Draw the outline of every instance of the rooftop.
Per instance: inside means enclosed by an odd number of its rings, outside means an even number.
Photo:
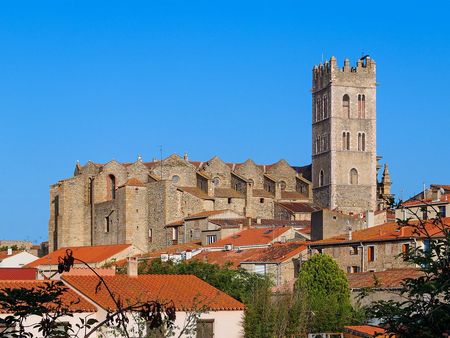
[[[344,329],[347,332],[355,334],[355,333],[362,337],[375,337],[380,334],[385,334],[386,330],[380,327],[368,325],[360,325],[358,326],[345,326]]]
[[[27,265],[26,267],[37,267],[41,265],[58,265],[58,257],[65,257],[67,249],[71,249],[75,258],[82,260],[87,263],[100,263],[105,261],[127,249],[132,246],[129,244],[120,244],[116,245],[105,245],[91,246],[69,247],[71,248],[64,247],[52,252],[47,255],[40,258]]]
[[[351,289],[356,289],[372,287],[379,288],[396,288],[400,287],[402,283],[405,279],[410,278],[414,279],[420,277],[424,273],[417,269],[413,268],[406,268],[404,269],[391,269],[383,271],[375,272],[369,272],[353,273],[347,274],[349,285]]]
[[[131,304],[144,303],[153,300],[157,300],[161,302],[166,302],[173,301],[175,306],[178,311],[189,311],[204,306],[208,307],[211,311],[230,310],[243,310],[245,305],[198,278],[192,275],[141,275],[134,277],[130,277],[126,275],[105,276],[104,278],[106,283],[113,293],[120,296],[123,303],[133,305]],[[100,306],[105,309],[115,309],[115,305],[104,287],[97,290],[98,278],[94,276],[62,276],[63,280]]]
[[[67,291],[62,294],[61,298],[63,305],[73,312],[95,312],[97,311],[96,307],[83,298],[76,294],[74,291],[67,288]],[[7,288],[16,289],[28,289],[45,287],[49,283],[59,283],[55,281],[31,280],[12,280],[4,281],[0,280],[0,290],[3,290]],[[49,308],[56,306],[52,303],[48,303]],[[0,313],[5,313],[5,311],[0,306]]]

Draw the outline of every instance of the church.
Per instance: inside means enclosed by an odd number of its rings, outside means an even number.
[[[312,164],[303,166],[294,166],[283,160],[269,164],[258,164],[250,159],[242,163],[228,163],[216,156],[204,162],[189,160],[187,153],[182,157],[175,154],[163,159],[144,162],[140,156],[134,163],[120,163],[114,160],[104,164],[89,162],[84,165],[76,164],[74,175],[50,186],[49,251],[64,247],[130,243],[144,252],[174,244],[199,240],[199,233],[196,228],[188,229],[183,225],[186,219],[195,220],[205,216],[220,213],[225,218],[298,220],[309,220],[304,214],[319,209],[329,209],[348,214],[354,214],[385,208],[385,200],[390,197],[391,182],[386,165],[380,183],[377,179],[378,161],[376,150],[376,64],[369,56],[358,60],[354,68],[346,58],[343,67],[338,67],[336,59],[332,57],[329,61],[314,67],[312,73]]]

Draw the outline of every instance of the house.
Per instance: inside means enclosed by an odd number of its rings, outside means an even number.
[[[112,263],[118,260],[141,253],[140,251],[130,244],[121,244],[117,245],[82,246],[78,247],[62,248],[52,252],[47,255],[36,260],[31,263],[26,265],[26,267],[37,268],[39,272],[39,278],[49,277],[57,273],[59,260],[65,256],[67,250],[72,250],[73,256],[76,259],[74,263],[74,268],[85,268],[86,266],[83,262],[87,263],[92,268],[99,268],[104,267],[105,264]]]
[[[237,249],[231,250],[222,250],[204,251],[194,256],[192,260],[200,261],[212,264],[217,264],[222,266],[226,265],[233,269],[242,268],[248,271],[269,276],[273,281],[275,286],[277,286],[294,281],[298,274],[302,261],[306,260],[307,254],[307,247],[305,242],[288,242],[286,243],[274,243],[267,247],[261,248],[251,248],[244,250]]]
[[[423,275],[423,272],[415,268],[405,268],[403,269],[391,269],[383,271],[354,273],[347,274],[349,285],[351,292],[351,299],[353,304],[359,303],[359,305],[364,306],[368,305],[375,301],[382,300],[404,301],[404,297],[400,293],[402,287],[402,283],[407,279],[414,279]],[[372,291],[366,297],[362,298],[358,297],[363,290],[370,289]]]
[[[163,303],[173,302],[176,309],[175,331],[178,336],[180,330],[185,324],[186,319],[192,318],[192,313],[197,313],[199,318],[196,324],[197,331],[202,331],[205,337],[214,337],[218,338],[243,337],[242,325],[244,306],[243,304],[198,278],[191,275],[117,275],[103,277],[109,288],[115,295],[119,295],[123,304],[128,305],[141,304],[153,300],[157,300]],[[116,306],[105,288],[96,288],[99,279],[94,276],[63,276],[62,280],[69,286],[94,303],[99,309],[98,315],[100,319],[105,317],[108,310],[117,310]],[[103,332],[107,335],[113,333],[108,330]],[[132,327],[138,323],[131,322]]]
[[[96,318],[97,307],[83,297],[79,295],[73,290],[69,289],[57,298],[62,302],[63,307],[69,310],[70,315],[60,317],[58,320],[59,325],[61,329],[69,323],[75,328],[75,325],[80,323],[80,319],[86,320],[90,318]],[[38,289],[45,286],[49,283],[55,283],[55,281],[29,280],[0,280],[0,291],[8,288],[13,289],[32,289],[30,288]],[[27,333],[31,333],[35,337],[40,337],[42,333],[34,326],[39,323],[42,318],[33,315],[28,317],[24,323]],[[13,314],[0,306],[0,318],[4,318]],[[44,306],[52,307],[58,305],[55,303],[45,303]],[[0,326],[0,333],[4,333],[6,326]]]
[[[411,267],[402,259],[397,256],[410,248],[420,246],[426,248],[429,242],[428,238],[423,233],[416,233],[414,226],[405,226],[401,227],[395,222],[390,222],[384,224],[360,230],[354,231],[350,229],[344,234],[317,241],[312,242],[308,244],[310,255],[317,253],[324,253],[329,255],[335,259],[342,270],[353,273],[357,272],[380,271],[397,268],[406,268]],[[443,235],[439,228],[434,225],[431,220],[426,222],[426,229],[432,237],[438,238]],[[444,218],[443,221],[446,226],[450,225],[450,218]]]
[[[311,214],[312,212],[320,210],[320,208],[312,203],[304,202],[275,202],[274,209],[274,218],[278,219],[307,221],[311,220]]]
[[[450,213],[450,185],[442,185],[432,184],[429,188],[405,201],[401,205],[401,207],[395,210],[396,218],[403,219],[411,218],[425,220],[434,218],[438,215],[441,217],[447,217]]]
[[[236,233],[232,235],[212,243],[203,247],[205,251],[207,251],[234,250],[232,249],[243,250],[254,248],[261,248],[268,247],[273,243],[279,242],[283,243],[300,237],[296,232],[293,227],[260,227],[256,228],[249,228]]]
[[[389,334],[386,330],[382,328],[377,326],[367,325],[361,325],[357,326],[344,326],[344,338],[358,338],[362,337],[367,338],[395,338],[395,335]]]
[[[7,268],[5,267],[15,268],[13,267],[19,268],[24,266],[38,259],[38,257],[26,251],[14,251],[10,248],[5,251],[0,251],[0,268]]]

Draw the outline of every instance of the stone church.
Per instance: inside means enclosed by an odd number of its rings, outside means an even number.
[[[376,127],[376,63],[368,57],[357,61],[356,67],[350,67],[350,61],[345,59],[343,68],[338,67],[336,60],[333,56],[330,60],[313,68],[312,99],[312,164],[301,167],[292,166],[284,160],[265,165],[257,164],[250,159],[243,163],[226,163],[216,156],[205,162],[190,161],[186,153],[183,157],[174,154],[164,159],[145,163],[140,157],[133,163],[120,163],[114,160],[104,164],[89,162],[83,166],[77,163],[72,177],[60,181],[50,187],[49,248],[54,250],[60,247],[125,243],[131,243],[143,251],[167,245],[167,230],[170,226],[172,239],[178,238],[177,226],[184,219],[203,212],[226,210],[243,218],[271,219],[280,217],[279,207],[284,203],[313,203],[317,206],[347,213],[356,213],[379,208],[382,204],[379,197],[390,196],[390,179],[388,174],[383,176],[382,182],[377,182]],[[184,242],[197,239],[187,237],[184,233]]]

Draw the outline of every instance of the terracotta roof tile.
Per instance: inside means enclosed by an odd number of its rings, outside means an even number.
[[[119,244],[117,245],[110,245],[88,246],[75,247],[65,248],[61,248],[46,255],[28,264],[26,267],[37,267],[41,265],[58,265],[58,257],[64,257],[66,253],[66,249],[72,249],[74,257],[82,260],[88,263],[100,263],[118,254],[127,249],[132,245],[128,244]]]
[[[1,261],[6,258],[12,257],[17,254],[18,254],[23,251],[12,251],[12,254],[10,255],[8,255],[8,251],[0,251],[0,261]]]
[[[240,266],[240,263],[246,259],[255,255],[262,252],[266,248],[259,248],[257,249],[239,250],[235,250],[223,251],[225,250],[217,251],[204,251],[194,256],[192,259],[193,260],[205,262],[212,264],[216,264],[222,266],[229,264],[231,268],[236,269]]]
[[[430,198],[428,199],[422,199],[414,200],[416,199],[409,200],[403,203],[402,202],[402,206],[408,207],[415,206],[430,204],[450,203],[450,194],[444,194],[443,196],[442,194],[439,200],[434,200]]]
[[[37,272],[38,271],[34,268],[0,268],[0,280],[36,280]]]
[[[234,218],[232,219],[210,219],[209,222],[220,226],[222,228],[238,228],[247,224],[248,221],[244,218]]]
[[[267,245],[274,241],[273,240],[287,232],[293,228],[291,227],[280,227],[276,228],[252,228],[241,231],[235,234],[225,238],[204,247],[208,248],[213,247],[211,248],[223,247],[226,245],[231,244],[236,247],[242,246],[261,245]]]
[[[294,191],[281,191],[281,198],[284,199],[288,199],[290,200],[295,199],[308,200],[308,197],[305,195],[301,193]]]
[[[128,180],[127,181],[123,186],[132,186],[145,187],[145,184],[144,184],[139,180],[136,178],[132,178]]]
[[[372,272],[352,273],[347,274],[349,285],[351,289],[357,289],[370,287],[374,286],[375,280],[380,284],[376,287],[383,288],[396,288],[400,287],[403,280],[407,278],[417,278],[423,275],[423,272],[415,268],[407,268],[403,269],[391,269],[383,271],[376,272]]]
[[[390,222],[388,223],[382,224],[365,229],[352,232],[352,240],[348,240],[347,236],[345,235],[334,236],[329,238],[310,243],[310,245],[325,245],[360,241],[371,242],[369,241],[392,240],[407,238],[422,238],[426,236],[417,234],[413,226],[405,226],[401,227],[395,222]],[[427,230],[431,236],[441,236],[442,232],[434,225],[429,220],[426,224]],[[443,218],[443,221],[446,226],[450,226],[450,217]],[[415,222],[411,222],[411,224]]]
[[[69,288],[61,297],[62,302],[63,300],[63,305],[73,312],[96,312],[97,310],[95,306],[90,303],[82,297],[78,295],[72,290]],[[46,283],[58,283],[55,281],[31,280],[9,280],[7,281],[0,281],[0,292],[6,288],[17,289],[23,288],[28,289],[41,287],[45,287]],[[0,309],[0,313],[6,313],[1,308]],[[52,304],[49,304],[49,307],[52,307]]]
[[[228,310],[244,310],[243,304],[196,277],[191,275],[141,275],[134,277],[130,277],[126,275],[117,275],[104,277],[107,284],[114,294],[120,295],[121,301],[125,304],[133,304],[156,300],[163,302],[173,301],[177,310],[180,311],[193,310],[204,305],[213,311]],[[105,309],[115,309],[115,305],[109,296],[106,289],[102,287],[96,294],[96,286],[98,283],[98,278],[91,276],[63,276],[63,280],[99,305]]]
[[[270,247],[260,250],[260,252],[244,260],[243,262],[270,262],[279,263],[291,258],[298,254],[307,249],[307,247],[304,242],[291,242],[287,243],[277,243]]]
[[[380,327],[368,325],[360,325],[358,326],[346,326],[345,325],[344,330],[349,333],[353,333],[364,334],[362,337],[381,337],[377,334],[385,334],[386,330]]]

